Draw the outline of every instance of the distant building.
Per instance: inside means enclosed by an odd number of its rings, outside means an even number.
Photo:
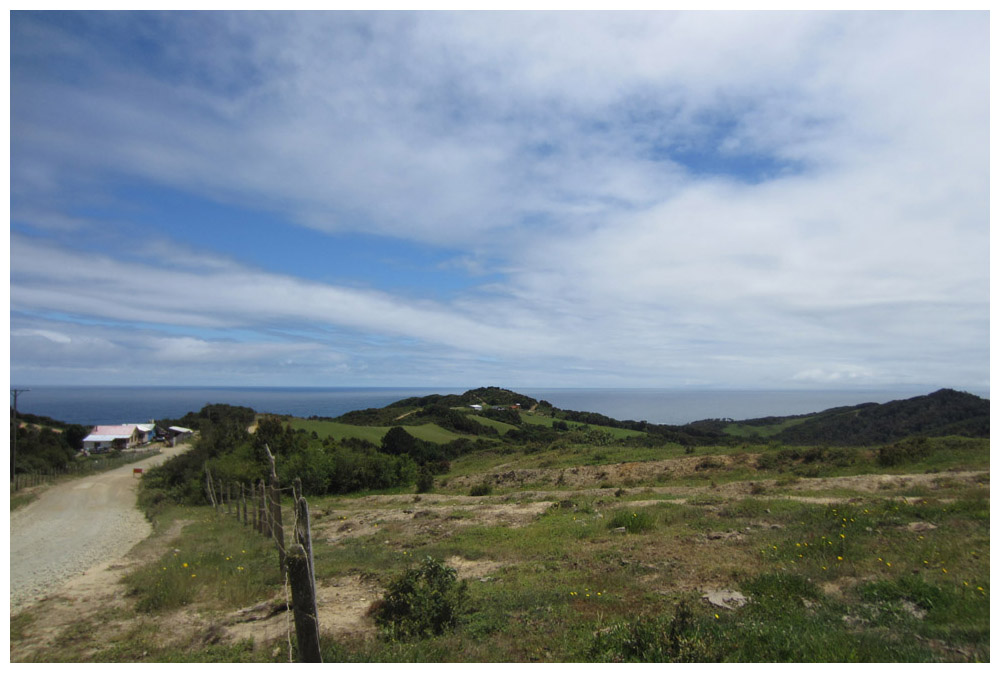
[[[145,444],[149,443],[153,440],[156,433],[156,426],[153,422],[148,424],[136,424],[136,427],[140,435],[140,444]]]
[[[92,452],[101,452],[114,449],[130,449],[145,443],[144,439],[146,435],[139,430],[139,426],[135,424],[122,425],[95,426],[89,435],[83,439],[83,449]]]
[[[193,430],[187,428],[176,426],[172,426],[168,428],[167,433],[170,445],[175,446],[178,441],[183,441],[192,436],[194,432]]]
[[[483,407],[479,404],[473,404],[468,406],[470,407],[470,408],[476,411],[482,411]]]

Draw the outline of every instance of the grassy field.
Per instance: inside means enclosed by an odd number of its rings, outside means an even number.
[[[582,428],[591,427],[606,433],[616,439],[639,436],[645,435],[645,433],[633,430],[603,426],[598,427],[594,426],[586,426],[585,424],[573,421],[566,421],[566,423],[571,429],[578,430]],[[551,427],[555,421],[560,420],[551,417],[530,412],[521,412],[522,422]]]
[[[469,417],[481,424],[496,429],[500,435],[504,435],[511,430],[516,429],[515,425],[484,417],[477,414],[469,414]]]
[[[893,466],[879,465],[877,450],[863,449],[812,451],[779,447],[638,449],[610,446],[564,446],[530,454],[504,447],[459,458],[429,493],[399,492],[310,499],[324,656],[326,662],[960,662],[989,660],[989,440],[942,438]],[[35,630],[51,618],[42,605],[11,620],[12,661],[288,661],[287,615],[241,622],[240,609],[286,601],[272,546],[233,519],[204,508],[173,508],[158,519],[147,557],[125,576],[126,595],[112,620],[107,613],[84,614],[55,634],[58,649],[31,649]],[[454,569],[466,588],[453,594],[455,619],[439,634],[396,638],[374,623],[372,608],[401,577],[430,557]],[[491,483],[490,495],[470,496],[471,485]],[[187,521],[179,538],[168,532]]]
[[[332,421],[300,419],[294,418],[288,424],[295,430],[302,429],[310,433],[314,432],[321,438],[331,437],[338,440],[349,438],[355,438],[364,439],[378,445],[391,427],[360,426]],[[414,426],[403,426],[409,434],[420,439],[440,444],[447,443],[462,436],[434,424],[423,424]]]

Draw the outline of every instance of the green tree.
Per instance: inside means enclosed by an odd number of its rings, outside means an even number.
[[[402,427],[396,426],[388,431],[381,441],[381,452],[393,455],[411,454],[417,446],[416,438],[411,435]]]

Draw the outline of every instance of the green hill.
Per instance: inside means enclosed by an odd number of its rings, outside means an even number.
[[[754,419],[737,422],[703,421],[691,425],[697,427],[719,429],[730,435],[746,438],[767,438],[794,445],[815,445],[820,444],[866,446],[895,442],[911,437],[938,437],[952,435],[971,437],[989,437],[989,400],[971,394],[943,388],[932,394],[880,404],[870,403],[834,408],[811,415]]]

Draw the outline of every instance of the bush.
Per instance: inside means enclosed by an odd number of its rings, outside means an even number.
[[[426,493],[432,490],[434,485],[434,479],[432,471],[425,466],[419,470],[416,483],[416,493]]]
[[[490,495],[492,491],[491,485],[484,481],[482,483],[474,485],[470,490],[470,496],[481,496]]]
[[[397,639],[408,639],[439,635],[455,625],[458,617],[465,609],[467,586],[465,581],[458,582],[456,570],[430,557],[426,557],[417,567],[408,569],[403,576],[392,582],[382,600],[373,606],[372,617],[388,638]]]
[[[880,466],[887,467],[893,466],[908,462],[913,462],[927,456],[930,452],[930,444],[924,436],[905,440],[889,446],[880,447],[877,453],[877,461]]]
[[[591,660],[603,662],[698,662],[717,661],[693,619],[693,615],[686,603],[682,602],[676,607],[672,620],[664,616],[649,618],[641,617],[632,622],[619,623],[595,635],[588,655]]]

